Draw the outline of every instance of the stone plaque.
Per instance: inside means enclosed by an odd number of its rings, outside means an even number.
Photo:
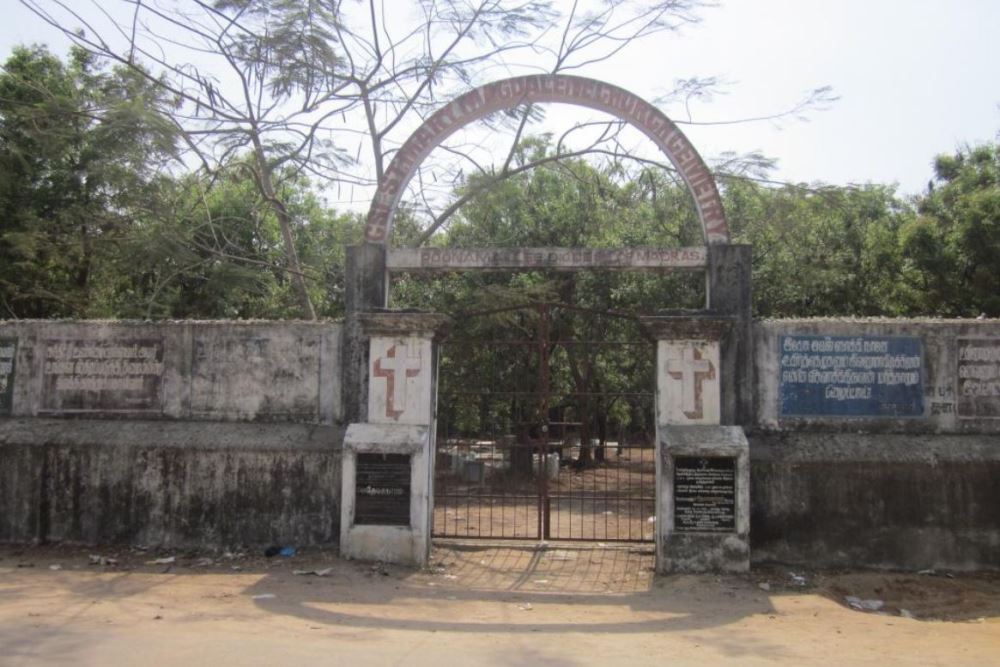
[[[164,345],[162,339],[88,339],[48,340],[44,343],[42,411],[49,412],[159,412],[162,406],[163,356]]]
[[[14,385],[17,344],[17,338],[0,338],[0,415],[10,415],[12,411],[13,385]]]
[[[957,411],[960,418],[1000,418],[1000,338],[957,338]]]
[[[404,526],[410,526],[411,472],[411,454],[358,453],[356,460],[356,491],[354,524]]]
[[[856,417],[922,417],[924,413],[923,390],[924,375],[922,341],[916,337],[874,336],[845,337],[841,336],[785,335],[779,339],[779,361],[780,415],[784,417],[811,416]]]
[[[731,457],[676,456],[674,460],[674,530],[678,532],[736,532],[735,489],[736,458]]]

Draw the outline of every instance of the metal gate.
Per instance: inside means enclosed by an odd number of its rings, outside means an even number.
[[[579,540],[610,542],[653,541],[655,492],[653,367],[656,349],[642,334],[635,317],[547,302],[464,314],[456,318],[456,328],[443,345],[439,387],[433,536],[492,539]]]

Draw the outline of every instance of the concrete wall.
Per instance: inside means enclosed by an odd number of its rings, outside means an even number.
[[[91,543],[119,542],[189,546],[329,543],[336,541],[339,530],[340,456],[343,440],[340,387],[340,325],[331,323],[197,322],[144,323],[19,321],[0,323],[0,541],[52,540]]]
[[[125,322],[16,321],[0,323],[0,347],[10,347],[9,341],[17,341],[9,416],[45,416],[317,423],[330,424],[340,422],[340,325],[297,322],[175,322],[159,323]]]
[[[751,447],[751,554],[756,562],[771,560],[806,566],[864,566],[888,568],[1000,568],[1000,394],[991,396],[1000,386],[1000,361],[991,350],[1000,349],[999,321],[883,320],[816,320],[759,321],[754,327],[755,365],[755,421],[749,426]],[[874,350],[888,340],[888,355],[920,377],[893,375],[883,383],[875,363],[855,360],[854,370],[876,369],[873,382],[865,382],[863,376],[813,376],[814,382],[796,383],[803,366],[851,369],[851,349],[865,349],[866,340]],[[795,357],[796,351],[815,340],[818,351]],[[840,351],[832,351],[830,342],[839,343]]]

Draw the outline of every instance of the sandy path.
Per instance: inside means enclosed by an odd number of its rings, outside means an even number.
[[[1000,581],[995,577],[926,577],[880,574],[808,575],[808,585],[798,587],[784,570],[759,572],[750,577],[678,576],[654,579],[648,570],[649,554],[627,549],[599,550],[552,546],[546,551],[513,548],[436,550],[436,567],[420,572],[342,561],[329,554],[315,553],[288,559],[200,559],[179,557],[173,566],[143,564],[154,555],[122,552],[117,565],[90,565],[86,551],[59,549],[0,550],[0,665],[435,665],[588,665],[633,664],[1000,665]],[[837,602],[845,592],[864,596],[882,594],[889,615],[856,612]],[[333,568],[324,576],[294,575],[293,570]],[[901,604],[913,606],[917,620],[898,616]],[[921,620],[933,614],[961,619],[957,621]]]

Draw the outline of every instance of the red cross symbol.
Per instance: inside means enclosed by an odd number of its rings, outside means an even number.
[[[715,380],[715,370],[711,361],[702,358],[701,352],[693,346],[685,347],[682,359],[670,359],[667,363],[668,376],[681,381],[682,412],[688,418],[694,420],[703,418],[703,380]]]
[[[421,367],[421,360],[419,356],[401,356],[397,358],[397,346],[393,345],[388,348],[386,356],[375,360],[373,376],[379,378],[386,378],[386,416],[396,421],[406,410],[407,379],[419,375]],[[398,377],[399,373],[403,373],[403,377]],[[407,351],[409,346],[403,346]]]

